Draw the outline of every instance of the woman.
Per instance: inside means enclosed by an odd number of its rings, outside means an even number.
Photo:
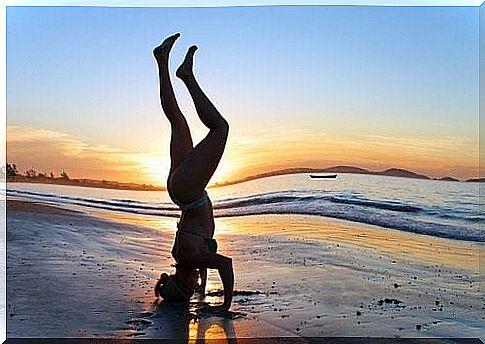
[[[169,37],[153,51],[159,69],[161,106],[171,125],[171,141],[170,146],[171,166],[167,184],[169,194],[174,203],[178,205],[182,212],[172,250],[172,254],[176,262],[176,273],[169,276],[163,272],[155,288],[155,293],[166,300],[181,301],[188,301],[196,289],[199,273],[201,280],[200,289],[204,294],[208,268],[217,269],[222,280],[224,292],[224,301],[222,305],[210,308],[216,310],[229,310],[232,301],[234,278],[231,258],[217,254],[217,242],[213,239],[214,231],[214,222],[212,205],[205,189],[218,165],[224,150],[228,133],[228,124],[200,88],[193,73],[193,59],[197,46],[190,47],[181,66],[177,69],[176,74],[185,84],[194,102],[197,113],[202,122],[209,128],[209,134],[194,148],[188,125],[176,101],[169,75],[168,64],[170,51],[180,34],[178,33]]]

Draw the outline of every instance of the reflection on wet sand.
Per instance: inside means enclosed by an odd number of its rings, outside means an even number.
[[[200,297],[198,300],[188,303],[180,303],[168,302],[157,300],[152,303],[150,311],[143,312],[131,321],[131,332],[128,336],[132,337],[159,338],[161,337],[186,341],[188,343],[204,343],[213,339],[222,340],[228,343],[237,343],[233,320],[239,318],[243,318],[242,314],[234,312],[214,313],[202,310],[208,304]]]
[[[236,335],[235,330],[233,324],[233,319],[227,317],[211,316],[203,316],[198,318],[195,335],[196,335],[196,343],[200,344],[205,342],[206,339],[210,340],[213,339],[226,339],[228,344],[232,344],[237,343]],[[190,333],[192,339],[192,333]]]

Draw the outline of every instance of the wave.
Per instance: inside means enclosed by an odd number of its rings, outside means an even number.
[[[104,200],[66,196],[40,193],[26,191],[12,190],[7,189],[7,196],[27,197],[31,199],[45,201],[82,206],[92,208],[116,211],[120,211],[130,213],[146,215],[156,215],[174,217],[178,217],[178,207],[168,203],[162,203],[159,205],[132,200],[114,199],[108,200]]]
[[[481,242],[485,241],[484,235],[478,224],[485,222],[479,211],[464,210],[459,207],[453,208],[407,203],[400,200],[393,200],[369,199],[358,193],[347,191],[302,190],[289,190],[251,195],[245,197],[231,198],[214,201],[214,216],[219,217],[227,217],[272,214],[292,214],[330,217],[404,231],[453,239]],[[27,197],[33,199],[59,203],[71,204],[85,207],[139,214],[173,217],[178,217],[180,213],[177,206],[170,203],[158,203],[127,199],[96,199],[7,189],[7,196]]]

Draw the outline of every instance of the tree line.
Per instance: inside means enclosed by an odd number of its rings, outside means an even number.
[[[19,172],[17,167],[16,164],[11,164],[7,163],[6,166],[6,174],[7,178],[10,177],[15,177],[20,176],[34,179],[38,178],[40,179],[45,178],[49,178],[54,179],[56,178],[53,172],[51,170],[49,174],[46,172],[40,172],[36,171],[33,167],[27,170],[24,175],[23,175]],[[67,173],[64,170],[60,173],[59,178],[68,180],[70,179]]]

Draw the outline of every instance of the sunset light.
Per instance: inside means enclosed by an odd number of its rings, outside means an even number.
[[[161,186],[166,185],[167,178],[170,167],[170,161],[169,157],[154,154],[152,155],[143,155],[139,157],[139,166],[138,174],[142,175],[144,180],[154,185]],[[135,181],[135,173],[133,177]]]
[[[401,168],[436,177],[450,176],[461,179],[478,177],[478,132],[477,43],[472,12],[458,7],[453,15],[453,29],[446,22],[447,14],[436,9],[418,12],[405,8],[375,8],[372,12],[355,6],[340,12],[337,7],[272,7],[220,9],[220,19],[207,24],[208,9],[169,10],[140,8],[131,10],[94,8],[25,8],[9,8],[8,34],[16,37],[8,42],[8,63],[7,162],[16,164],[22,173],[31,168],[56,174],[65,169],[72,177],[111,180],[165,186],[169,167],[170,128],[160,108],[157,74],[151,49],[173,28],[169,23],[176,22],[183,32],[171,56],[171,74],[180,107],[186,116],[196,145],[208,132],[200,122],[186,88],[173,73],[191,42],[197,42],[199,49],[195,57],[195,72],[202,86],[231,124],[229,140],[221,163],[210,184],[226,182],[277,169],[302,167],[323,168],[339,165],[349,165],[374,170]],[[233,40],[234,32],[245,33]],[[290,27],[283,25],[291,17]]]

